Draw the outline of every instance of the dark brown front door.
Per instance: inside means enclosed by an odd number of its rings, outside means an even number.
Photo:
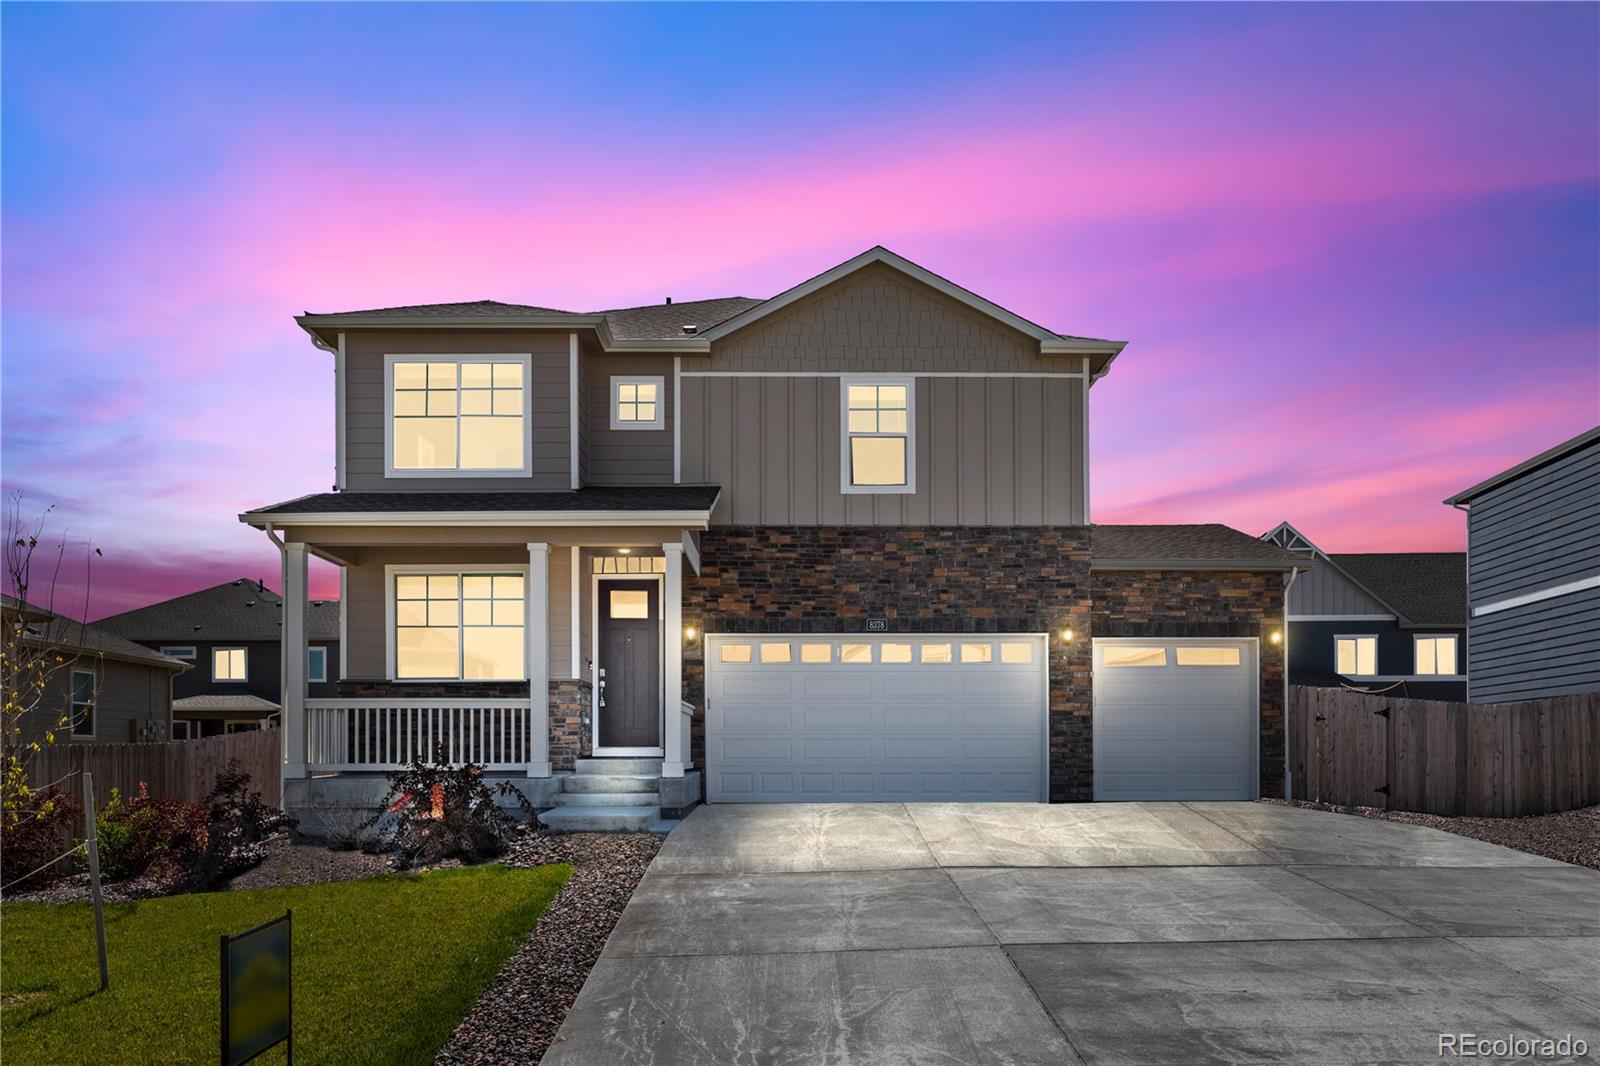
[[[598,746],[604,748],[653,748],[661,746],[659,730],[661,678],[660,641],[660,596],[658,583],[653,581],[600,581],[599,668],[601,672],[600,705],[598,711]]]

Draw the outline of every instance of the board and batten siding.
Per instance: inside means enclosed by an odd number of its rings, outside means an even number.
[[[569,333],[532,331],[354,330],[346,334],[345,486],[348,491],[518,491],[567,490],[570,486]],[[390,355],[430,355],[444,357],[531,352],[531,477],[386,477],[385,430],[385,356]]]
[[[1477,613],[1486,606],[1600,575],[1600,443],[1594,443],[1483,493],[1468,504],[1469,598],[1474,612],[1468,633],[1471,653],[1470,698],[1473,702],[1505,702],[1600,690],[1600,588],[1590,588],[1484,614]]]
[[[1301,573],[1290,589],[1288,613],[1293,616],[1366,615],[1392,616],[1392,611],[1330,565],[1327,560],[1318,558],[1310,570]]]
[[[672,484],[674,472],[673,391],[674,369],[672,356],[650,355],[584,355],[581,360],[586,381],[580,398],[585,428],[584,484],[605,485]],[[658,377],[662,379],[663,428],[656,430],[621,430],[611,428],[612,378],[617,377]]]
[[[684,376],[683,381],[682,481],[718,484],[722,490],[712,521],[724,525],[959,525],[1052,526],[1084,524],[1083,380],[1065,377],[915,377],[914,404],[915,494],[847,494],[841,491],[841,377]]]

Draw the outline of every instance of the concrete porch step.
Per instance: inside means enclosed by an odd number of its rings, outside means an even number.
[[[660,775],[663,759],[659,757],[588,757],[575,759],[575,773],[580,774],[631,774]]]
[[[659,775],[591,774],[577,773],[562,778],[562,791],[568,793],[607,793],[640,792],[657,793],[659,786]]]
[[[598,807],[613,806],[618,807],[653,806],[658,804],[658,794],[654,791],[647,792],[628,792],[560,793],[554,797],[554,803],[559,807]]]
[[[660,809],[655,806],[579,806],[555,808],[540,815],[540,822],[547,828],[555,831],[570,832],[643,831],[660,820]]]

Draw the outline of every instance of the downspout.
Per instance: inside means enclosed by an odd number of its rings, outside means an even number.
[[[1466,630],[1463,643],[1464,661],[1463,659],[1466,702],[1471,703],[1472,650],[1471,645],[1473,611],[1472,604],[1471,565],[1471,523],[1469,505],[1461,503],[1449,504],[1467,516],[1465,533],[1464,574],[1466,589]]]
[[[1294,566],[1284,582],[1282,641],[1284,664],[1283,692],[1284,740],[1284,757],[1283,798],[1287,801],[1293,801],[1293,768],[1290,754],[1292,750],[1291,737],[1291,718],[1289,712],[1289,663],[1290,645],[1289,602],[1290,592],[1301,570]]]

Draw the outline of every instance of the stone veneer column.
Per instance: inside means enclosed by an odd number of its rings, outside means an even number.
[[[549,596],[549,547],[547,543],[529,542],[529,575],[525,591],[526,669],[531,707],[529,722],[531,749],[527,772],[528,777],[550,777],[552,772],[549,750],[549,687],[548,638]]]

